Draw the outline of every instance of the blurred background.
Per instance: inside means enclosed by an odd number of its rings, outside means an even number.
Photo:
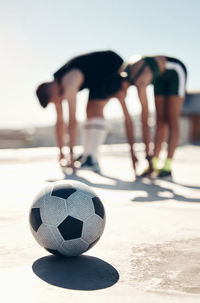
[[[184,62],[188,70],[188,76],[187,91],[193,93],[186,102],[181,120],[181,138],[180,143],[200,141],[200,105],[199,98],[200,82],[199,78],[200,64],[200,44],[199,40],[200,28],[200,0],[153,0],[149,1],[143,0],[115,0],[76,0],[72,1],[64,0],[17,0],[0,0],[0,33],[1,37],[0,72],[0,148],[9,148],[47,146],[55,146],[54,132],[55,116],[54,106],[50,105],[45,110],[40,107],[35,95],[35,90],[38,84],[52,79],[53,73],[73,56],[90,51],[109,49],[113,50],[120,54],[125,60],[135,54],[162,54],[178,58]],[[106,143],[121,143],[127,141],[124,134],[122,113],[120,106],[116,100],[112,98],[105,110],[105,117],[110,120],[110,132]],[[131,87],[128,94],[127,101],[128,107],[135,122],[137,142],[141,140],[140,123],[139,117],[140,107],[135,88]],[[85,118],[85,109],[88,91],[83,89],[78,96],[77,119],[82,123]],[[149,85],[148,92],[150,113],[151,111],[150,123],[153,130],[154,120],[153,88]],[[65,112],[67,118],[67,106]]]

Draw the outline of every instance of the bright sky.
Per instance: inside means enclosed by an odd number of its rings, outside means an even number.
[[[1,48],[0,55],[0,127],[17,127],[46,125],[53,124],[55,120],[54,109],[51,105],[48,109],[42,110],[35,96],[35,89],[38,84],[52,78],[52,74],[71,57],[84,52],[107,49],[111,49],[119,53],[125,60],[134,54],[162,54],[176,57],[182,60],[188,68],[189,75],[187,89],[192,90],[200,90],[199,72],[200,68],[200,0],[194,0],[88,0],[5,0],[0,0],[0,24]],[[140,109],[134,88],[131,87],[127,101],[131,114],[137,114]],[[107,107],[105,113],[107,118],[121,117],[121,109],[114,98]],[[78,107],[77,118],[82,121],[85,116],[84,111],[87,94],[84,90],[78,97]]]

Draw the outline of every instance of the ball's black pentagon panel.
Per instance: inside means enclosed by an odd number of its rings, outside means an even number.
[[[59,251],[51,249],[45,247],[46,250],[51,253],[57,256],[61,257],[65,257],[65,255],[61,254]]]
[[[88,250],[91,248],[99,241],[100,237],[99,236],[96,240],[91,243],[90,244],[87,249]]]
[[[93,197],[97,196],[96,195],[95,191],[89,187],[89,186],[84,183],[77,181],[73,180],[72,182],[71,180],[71,184],[75,189],[76,187],[77,191],[81,191],[84,192],[85,195],[87,195],[92,198]]]
[[[54,187],[51,195],[54,196],[61,198],[66,199],[72,194],[75,192],[76,192],[76,190],[72,185],[68,184],[62,185],[64,184],[56,184]]]
[[[30,223],[34,231],[37,232],[37,231],[42,223],[42,222],[40,214],[40,209],[38,208],[32,208],[30,212]]]
[[[101,201],[98,197],[94,197],[93,199],[92,197],[93,205],[94,203],[95,213],[101,217],[103,219],[104,219],[105,213],[105,211],[103,205]]]
[[[78,238],[80,238],[82,233],[83,222],[77,219],[70,216],[68,216],[58,227],[59,230],[64,240],[70,240]]]

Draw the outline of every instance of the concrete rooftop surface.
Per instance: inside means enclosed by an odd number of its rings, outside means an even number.
[[[112,303],[116,302],[133,303],[187,303],[200,302],[200,172],[200,146],[186,145],[178,147],[173,165],[173,180],[150,179],[146,178],[140,179],[134,177],[128,152],[128,145],[118,145],[102,146],[100,153],[101,174],[79,170],[73,175],[64,174],[57,162],[57,148],[8,149],[0,150],[0,178],[1,182],[0,199],[0,277],[1,281],[0,302],[5,303],[65,303],[102,302]],[[51,255],[37,244],[30,231],[28,219],[29,210],[33,199],[43,186],[50,182],[65,179],[76,179],[87,184],[95,190],[104,205],[107,219],[104,232],[99,242],[82,256],[74,258],[59,258]],[[142,171],[146,163],[142,160],[144,156],[142,150],[138,144],[137,153],[141,163],[137,170]]]

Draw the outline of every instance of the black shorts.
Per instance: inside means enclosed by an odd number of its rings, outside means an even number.
[[[100,99],[105,100],[107,99],[104,94],[103,89],[103,84],[104,80],[100,81],[100,83],[95,83],[93,86],[89,87],[89,101],[91,101],[95,99]]]
[[[182,62],[177,59],[167,57],[167,59],[164,73],[157,77],[154,83],[154,90],[155,96],[169,96],[174,95],[182,97],[186,96],[185,95],[185,91],[187,75],[187,71],[186,68]]]

